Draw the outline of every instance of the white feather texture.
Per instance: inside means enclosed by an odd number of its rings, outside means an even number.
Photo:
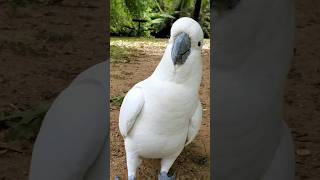
[[[184,32],[188,34],[191,39],[193,45],[197,46],[198,41],[202,41],[203,39],[203,32],[200,26],[196,21],[191,18],[187,17],[183,17],[179,19],[173,24],[170,34],[171,35],[170,40],[171,41],[173,40],[175,36],[182,32]]]
[[[201,50],[202,46],[198,46],[198,42],[203,42],[203,33],[199,24],[191,18],[181,18],[174,23],[171,30],[171,36],[164,54],[159,64],[152,75],[148,78],[138,83],[129,91],[124,100],[120,111],[119,126],[121,134],[124,136],[127,160],[128,172],[128,176],[134,176],[136,169],[140,163],[140,158],[162,158],[161,171],[167,172],[177,157],[183,149],[187,142],[190,143],[195,137],[201,124],[202,116],[202,109],[198,95],[202,74]],[[191,40],[191,51],[185,63],[181,65],[174,65],[171,58],[171,51],[175,36],[182,32],[187,33]]]

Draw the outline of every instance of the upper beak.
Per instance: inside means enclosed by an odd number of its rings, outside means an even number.
[[[176,37],[174,41],[171,53],[171,57],[174,64],[174,65],[179,64],[184,64],[190,53],[191,43],[191,41],[187,33],[182,32],[177,36]]]

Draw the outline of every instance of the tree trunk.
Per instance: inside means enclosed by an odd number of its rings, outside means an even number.
[[[194,10],[193,16],[194,20],[199,21],[201,6],[201,0],[196,0]]]

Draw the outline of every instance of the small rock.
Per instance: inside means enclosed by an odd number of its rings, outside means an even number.
[[[298,149],[296,152],[297,155],[302,156],[306,156],[311,155],[311,151],[307,149]]]

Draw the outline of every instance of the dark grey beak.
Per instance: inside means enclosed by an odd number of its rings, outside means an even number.
[[[174,65],[179,64],[184,64],[190,53],[191,43],[191,41],[187,33],[182,32],[175,38],[172,49],[171,54],[172,60],[174,64]]]

